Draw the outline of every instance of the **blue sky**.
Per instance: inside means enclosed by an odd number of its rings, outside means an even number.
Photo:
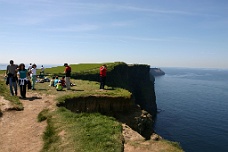
[[[154,67],[197,67],[228,68],[228,0],[145,0],[141,1],[137,0],[37,0],[0,0],[0,63],[8,63],[11,58],[17,63],[57,64],[70,63],[95,63],[121,61],[128,63],[133,63],[148,64]]]

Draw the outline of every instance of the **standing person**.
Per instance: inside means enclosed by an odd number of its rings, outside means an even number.
[[[30,72],[30,76],[32,81],[32,90],[35,90],[36,76],[37,76],[36,73],[36,67],[37,67],[35,63],[34,65],[33,63],[32,68]]]
[[[30,63],[28,67],[28,71],[30,71],[32,68],[32,63]]]
[[[70,90],[70,86],[71,88],[70,83],[71,71],[71,67],[66,63],[64,63],[65,69],[64,71],[66,79],[66,86],[67,90]]]
[[[104,88],[106,81],[106,77],[107,67],[105,64],[101,66],[100,69],[100,89],[104,89]]]
[[[28,71],[29,70],[25,69],[25,64],[21,63],[19,66],[17,76],[18,74],[18,79],[19,79],[18,83],[20,87],[20,93],[22,98],[26,98],[26,87],[27,81]]]
[[[10,86],[10,91],[12,96],[16,95],[17,97],[17,82],[16,84],[17,79],[16,74],[18,65],[14,64],[14,61],[12,60],[10,60],[10,63],[7,67],[5,74],[6,77],[7,75],[7,82]]]
[[[44,69],[43,65],[41,66],[40,77],[43,78],[44,78]]]

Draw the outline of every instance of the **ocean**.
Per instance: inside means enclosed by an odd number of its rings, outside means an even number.
[[[204,69],[182,68],[161,68],[167,75],[155,77],[155,89],[157,101],[158,112],[155,124],[155,131],[164,138],[168,140],[179,142],[184,151],[189,152],[228,152],[227,142],[228,144],[228,70],[218,69]]]

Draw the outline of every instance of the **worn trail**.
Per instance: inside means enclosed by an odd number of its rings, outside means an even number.
[[[40,112],[41,111],[45,108],[49,106],[53,103],[53,97],[44,95],[40,95],[36,93],[32,92],[28,92],[27,95],[27,99],[20,101],[22,102],[24,106],[24,110],[22,111],[5,111],[2,118],[0,118],[0,151],[5,152],[39,152],[42,148],[43,144],[42,135],[44,131],[46,126],[46,122],[41,122],[40,124],[37,120],[37,117]]]

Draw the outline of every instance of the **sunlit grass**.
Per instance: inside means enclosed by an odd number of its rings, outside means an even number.
[[[14,110],[12,109],[17,110],[23,110],[23,108],[24,108],[22,103],[20,101],[18,97],[19,96],[12,96],[10,95],[10,91],[9,86],[5,84],[5,80],[4,80],[3,76],[0,76],[0,95],[2,96],[7,100],[11,102],[11,107],[12,105],[11,109]]]
[[[44,136],[45,145],[43,151],[53,151],[60,152],[65,151],[74,152],[72,151],[82,152],[86,151],[90,152],[100,152],[107,151],[111,152],[113,151],[117,152],[121,152],[123,148],[123,143],[122,145],[123,140],[121,131],[122,129],[121,125],[114,118],[105,116],[98,113],[91,113],[93,114],[83,113],[77,114],[70,111],[64,108],[60,108],[56,111],[52,112],[52,117],[48,118],[48,126]]]

